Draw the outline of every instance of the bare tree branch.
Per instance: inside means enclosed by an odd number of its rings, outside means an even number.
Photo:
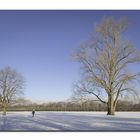
[[[126,92],[129,88],[127,87],[130,83],[135,81],[139,81],[138,79],[140,75],[139,73],[133,74],[126,73],[125,71],[129,66],[138,62],[140,62],[140,52],[133,47],[132,43],[129,43],[131,42],[125,40],[123,36],[123,32],[127,29],[128,25],[128,23],[125,19],[121,19],[117,21],[112,18],[105,18],[96,26],[95,31],[95,36],[91,38],[88,42],[89,43],[84,43],[77,51],[75,55],[76,60],[77,60],[81,63],[83,72],[84,74],[83,76],[85,80],[84,82],[90,84],[89,88],[84,89],[85,87],[81,90],[81,92],[85,90],[86,94],[92,94],[98,99],[102,102],[106,102],[98,96],[94,90],[101,89],[105,91],[108,99],[107,103],[108,105],[108,114],[114,114],[114,113],[116,106],[117,101],[120,95],[124,92],[124,88]],[[92,86],[97,87],[93,90],[90,90]]]
[[[15,70],[10,67],[5,67],[5,68],[0,70],[0,101],[2,106],[4,110],[4,115],[6,115],[6,109],[9,103],[17,96],[22,93],[23,93],[24,85],[24,81],[22,76],[20,75],[22,74],[17,73],[16,70]]]

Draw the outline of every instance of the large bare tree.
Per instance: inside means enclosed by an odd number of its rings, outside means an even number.
[[[6,115],[6,111],[9,103],[14,99],[20,94],[23,93],[24,85],[24,80],[21,74],[19,73],[15,70],[8,66],[9,67],[6,67],[0,70],[0,100],[1,106],[3,110],[3,115]]]
[[[128,70],[130,66],[132,67],[134,63],[140,62],[140,53],[135,49],[130,41],[126,40],[125,36],[126,34],[125,32],[128,26],[128,21],[123,18],[119,20],[115,20],[115,19],[110,17],[108,18],[104,18],[100,23],[95,26],[95,31],[92,37],[85,43],[80,46],[77,50],[75,54],[75,59],[79,61],[82,65],[82,70],[83,74],[82,83],[81,81],[77,84],[76,85],[77,91],[86,94],[92,94],[100,101],[106,104],[108,109],[108,115],[113,115],[115,114],[115,110],[117,103],[119,97],[124,94],[129,94],[131,93],[135,95],[136,91],[134,87],[132,86],[134,82],[138,81],[138,77],[140,73],[130,72]]]

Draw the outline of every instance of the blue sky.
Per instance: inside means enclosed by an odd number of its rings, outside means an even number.
[[[71,55],[75,48],[88,39],[94,28],[94,24],[98,22],[105,16],[112,16],[118,19],[122,17],[128,18],[131,22],[131,26],[127,33],[127,37],[131,40],[136,48],[140,50],[139,42],[140,34],[140,11],[0,11],[0,69],[8,65],[16,69],[25,77],[26,83],[25,97],[37,101],[51,101],[64,100],[69,98],[72,94],[72,84],[80,78],[79,74],[80,70],[78,63],[72,60]],[[134,69],[139,69],[136,65]]]

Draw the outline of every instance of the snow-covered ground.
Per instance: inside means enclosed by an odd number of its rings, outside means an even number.
[[[106,112],[36,112],[34,119],[31,115],[31,112],[8,112],[6,117],[0,114],[0,131],[82,131],[80,130],[87,131],[140,131],[140,112],[117,112],[115,116],[108,116],[107,117]]]

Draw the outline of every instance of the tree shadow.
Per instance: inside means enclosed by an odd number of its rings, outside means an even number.
[[[42,118],[36,117],[38,116],[33,117],[29,115],[25,116],[17,116],[19,117],[10,116],[6,115],[8,116],[2,116],[1,119],[2,124],[0,126],[0,131],[45,131],[56,130],[54,131],[61,130],[66,130],[68,126],[65,126],[65,124],[59,123],[54,120],[52,121],[48,119],[45,118],[47,117]]]
[[[88,116],[80,114],[80,116],[74,114],[60,113],[51,113],[46,112],[42,113],[39,113],[34,116],[33,118],[31,114],[24,114],[17,113],[14,117],[14,114],[7,114],[7,116],[1,116],[0,119],[0,131],[128,131],[126,130],[135,131],[140,131],[140,119],[138,118],[120,118],[113,116],[97,116],[93,115]]]

